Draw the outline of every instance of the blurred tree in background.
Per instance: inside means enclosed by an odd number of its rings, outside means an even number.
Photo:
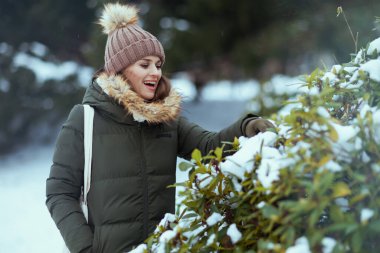
[[[338,5],[343,7],[353,33],[359,32],[357,44],[365,44],[378,35],[380,29],[379,24],[374,24],[375,16],[379,16],[380,4],[379,0],[344,1],[318,0],[269,0],[265,1],[245,0],[240,1],[214,0],[162,0],[148,1],[136,0],[117,2],[137,4],[140,9],[141,24],[144,28],[156,35],[163,44],[167,55],[164,71],[170,76],[178,72],[186,72],[199,89],[211,80],[225,79],[238,80],[253,78],[265,81],[274,74],[298,75],[309,71],[320,65],[348,61],[347,55],[356,51],[344,18],[335,16]],[[14,59],[19,52],[34,55],[24,48],[31,43],[38,42],[50,49],[46,55],[38,56],[40,60],[57,64],[70,60],[97,69],[103,65],[103,53],[107,35],[101,33],[101,28],[96,22],[104,3],[117,1],[93,0],[80,1],[68,0],[49,1],[45,0],[1,0],[0,5],[0,118],[0,153],[10,151],[14,143],[23,144],[31,133],[37,132],[41,127],[41,122],[50,122],[55,125],[63,118],[74,103],[80,103],[84,90],[78,80],[80,73],[75,73],[63,79],[39,81],[29,66],[15,66]],[[54,102],[52,106],[40,106],[30,105],[47,97]],[[25,98],[30,98],[30,103],[25,102]],[[63,86],[72,88],[62,90]]]
[[[374,17],[380,9],[380,2],[373,0],[339,2],[328,0],[294,0],[290,1],[280,0],[256,1],[226,1],[212,0],[208,1],[196,0],[186,1],[162,0],[152,2],[149,14],[144,17],[150,29],[160,35],[168,54],[167,69],[172,72],[181,70],[193,72],[195,81],[201,85],[214,78],[235,79],[248,78],[267,79],[275,73],[282,73],[290,75],[297,75],[314,69],[316,65],[320,65],[320,60],[325,54],[330,62],[336,57],[336,62],[349,59],[343,59],[349,53],[354,53],[354,45],[344,20],[336,17],[336,10],[338,5],[342,5],[347,11],[347,15],[353,31],[360,31],[359,37],[360,43],[367,43],[380,31],[372,32]]]
[[[44,44],[61,60],[76,60],[95,67],[103,65],[103,53],[106,37],[96,23],[100,10],[104,3],[112,2],[133,3],[141,8],[142,24],[146,29],[157,35],[164,44],[168,58],[166,70],[171,73],[201,68],[210,73],[207,80],[220,77],[229,79],[250,77],[269,78],[273,73],[300,74],[310,69],[302,69],[303,64],[315,64],[321,53],[333,53],[339,62],[347,53],[354,52],[354,46],[344,20],[336,17],[336,7],[342,5],[346,11],[352,30],[359,33],[359,43],[366,43],[379,34],[379,30],[374,31],[367,25],[373,23],[380,9],[380,2],[375,0],[354,1],[308,0],[229,1],[211,0],[207,1],[197,0],[113,1],[97,0],[77,1],[71,0],[59,1],[3,0],[0,4],[0,40],[17,47],[24,42],[38,41]]]

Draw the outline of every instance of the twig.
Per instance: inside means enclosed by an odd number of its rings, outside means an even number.
[[[344,19],[346,23],[350,33],[355,46],[355,53],[357,53],[358,37],[358,33],[357,31],[356,37],[357,38],[355,38],[351,28],[346,17],[342,7],[340,5],[337,9],[337,16],[338,18],[340,14],[342,14]]]

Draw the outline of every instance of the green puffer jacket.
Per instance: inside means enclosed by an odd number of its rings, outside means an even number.
[[[83,105],[77,105],[73,108],[58,137],[50,174],[46,184],[47,206],[68,247],[71,252],[124,252],[143,242],[153,230],[166,213],[173,213],[175,205],[175,188],[166,188],[175,182],[176,160],[177,156],[188,159],[195,148],[200,149],[204,154],[216,147],[223,141],[231,141],[234,137],[243,135],[242,127],[244,118],[218,133],[209,132],[183,118],[178,116],[180,98],[174,91],[163,103],[153,104],[144,102],[129,91],[121,91],[115,86],[116,80],[103,75],[87,89],[83,102],[92,106],[95,110],[94,122],[91,188],[88,196],[89,220],[87,225],[78,201],[83,183],[83,168],[84,164],[83,145]],[[132,102],[128,102],[132,95]],[[147,105],[153,108],[146,109]]]

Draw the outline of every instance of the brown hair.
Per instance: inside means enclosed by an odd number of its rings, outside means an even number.
[[[155,96],[153,98],[150,102],[161,100],[165,99],[169,94],[171,89],[171,84],[170,79],[163,75],[162,74],[161,78],[158,83],[158,86],[155,92]],[[94,73],[92,78],[92,82],[96,81],[96,78],[106,71],[103,69],[105,68],[100,68]],[[116,75],[120,75],[124,78],[121,71]]]
[[[170,92],[171,88],[171,84],[169,78],[165,77],[167,76],[162,75],[160,81],[158,82],[158,86],[156,90],[154,98],[151,100],[155,101],[158,100],[162,100],[168,96]]]

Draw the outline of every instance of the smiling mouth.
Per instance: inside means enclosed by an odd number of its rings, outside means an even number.
[[[156,83],[157,82],[144,82],[144,84],[150,87],[155,87]]]

